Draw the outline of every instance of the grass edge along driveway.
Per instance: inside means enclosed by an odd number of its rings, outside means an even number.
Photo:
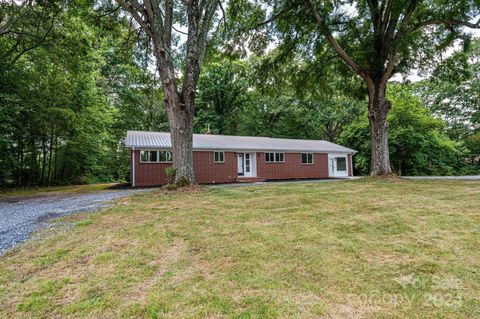
[[[210,189],[175,194],[147,193],[120,200],[116,206],[95,214],[71,216],[65,219],[76,224],[74,229],[59,233],[40,242],[28,244],[0,258],[0,317],[79,317],[218,318],[472,318],[480,314],[480,208],[480,183],[460,181],[429,181],[377,180],[368,178],[363,180],[328,183],[265,185],[257,187]]]

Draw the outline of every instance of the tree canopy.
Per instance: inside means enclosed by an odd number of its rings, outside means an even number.
[[[354,158],[355,174],[370,174],[372,158],[372,106],[372,97],[364,76],[378,79],[379,74],[389,74],[385,87],[385,100],[389,105],[385,117],[389,132],[388,162],[395,174],[478,174],[480,170],[480,43],[465,27],[478,27],[478,3],[471,1],[341,1],[334,2],[233,0],[216,7],[207,26],[204,45],[192,61],[196,73],[189,85],[186,77],[188,52],[184,32],[190,23],[183,6],[173,8],[171,28],[171,70],[177,90],[166,92],[155,51],[151,36],[133,15],[114,2],[52,1],[40,2],[2,2],[0,20],[0,186],[47,185],[104,181],[126,181],[129,177],[128,155],[122,143],[127,130],[172,131],[172,122],[166,94],[177,94],[178,101],[191,99],[191,130],[184,138],[192,132],[296,138],[323,139],[342,144],[360,151]],[[360,75],[339,54],[327,36],[328,32],[366,74]],[[411,70],[423,75],[422,80],[412,83],[405,79]],[[380,35],[386,36],[390,25],[387,20],[392,22],[393,38],[379,40]],[[394,81],[389,78],[396,73],[403,75]],[[392,69],[388,71],[393,51]]]

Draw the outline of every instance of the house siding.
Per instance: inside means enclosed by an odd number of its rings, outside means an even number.
[[[167,184],[168,180],[164,169],[172,165],[171,163],[140,163],[140,151],[135,149],[134,153],[135,161],[135,186],[140,187],[145,186],[162,185]]]
[[[237,160],[234,152],[225,152],[224,163],[214,163],[214,151],[194,151],[193,154],[194,166],[194,170],[197,183],[229,183],[237,181]]]
[[[225,163],[214,163],[214,151],[194,151],[193,156],[195,174],[197,183],[224,183],[235,182],[237,178],[237,161],[234,152],[225,152]],[[140,163],[140,150],[135,150],[135,186],[143,186],[164,185],[168,183],[168,179],[165,173],[165,169],[173,164],[169,163]]]
[[[256,179],[263,180],[288,179],[328,178],[328,153],[314,153],[314,164],[302,164],[301,159],[301,153],[285,153],[285,161],[281,163],[269,163],[265,162],[265,152],[257,152],[257,175]],[[214,163],[214,151],[194,151],[193,156],[195,174],[197,183],[205,184],[214,183],[230,183],[238,181],[237,170],[237,161],[236,152],[229,152],[225,151],[225,163]],[[141,187],[146,186],[163,185],[168,182],[165,169],[173,164],[167,163],[140,163],[140,150],[132,151],[135,158],[134,162],[135,170],[135,186]],[[351,163],[352,155],[348,155],[348,164],[349,176],[352,176]],[[131,156],[131,167],[133,167],[132,158]]]
[[[328,154],[324,153],[314,153],[314,164],[302,164],[302,160],[301,153],[285,153],[284,157],[285,161],[278,163],[273,163],[265,162],[265,153],[263,152],[257,154],[257,177],[265,179],[290,179],[321,178],[328,178]]]

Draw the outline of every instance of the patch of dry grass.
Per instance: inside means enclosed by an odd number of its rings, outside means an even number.
[[[174,194],[164,193],[143,194],[119,201],[119,205],[84,217],[68,217],[77,224],[73,230],[56,234],[40,242],[28,244],[0,258],[0,317],[83,317],[220,318],[401,318],[477,318],[480,313],[480,182],[436,181],[370,180],[347,182],[276,185],[195,191]]]
[[[116,183],[96,183],[98,184],[75,185],[56,186],[46,187],[38,187],[18,188],[14,188],[0,189],[0,200],[3,200],[18,197],[25,197],[58,194],[81,193],[85,193],[96,192],[105,190],[120,186],[120,184]]]

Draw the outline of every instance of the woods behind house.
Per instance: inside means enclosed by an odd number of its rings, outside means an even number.
[[[0,186],[50,185],[107,181],[124,181],[128,179],[128,158],[122,143],[127,130],[169,131],[164,102],[164,95],[155,71],[152,48],[147,35],[115,4],[47,1],[24,6],[6,2],[1,2],[0,40]],[[275,48],[237,50],[221,40],[234,26],[219,24],[219,29],[212,33],[198,81],[193,131],[204,134],[209,126],[212,133],[221,134],[319,139],[332,141],[360,151],[354,158],[355,175],[369,174],[371,141],[367,108],[368,92],[360,80],[319,39],[308,60],[300,50],[286,50],[287,43]],[[386,96],[392,105],[387,118],[389,129],[390,161],[394,172],[403,175],[447,175],[480,174],[480,41],[473,37],[462,42],[455,52],[444,59],[432,61],[422,81],[390,81]],[[231,11],[226,17],[235,18]],[[257,39],[252,44],[262,45]]]

